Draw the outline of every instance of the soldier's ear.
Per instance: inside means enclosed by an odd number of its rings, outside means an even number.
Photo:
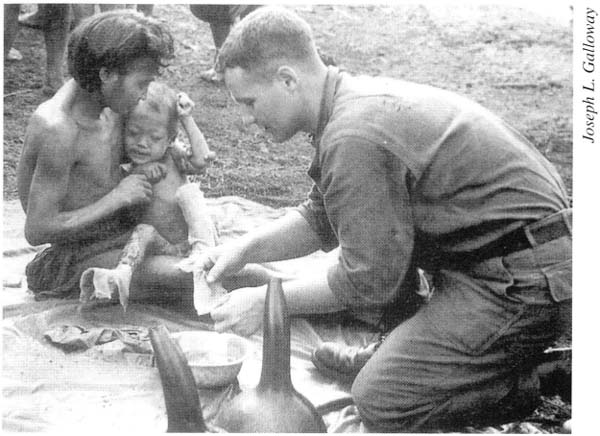
[[[276,75],[277,79],[290,91],[294,91],[297,87],[299,82],[299,78],[296,72],[293,68],[289,66],[283,65],[278,68]]]
[[[105,67],[101,67],[100,72],[99,70],[99,75],[101,82],[105,83],[115,82],[118,78],[118,74],[116,71],[112,71],[108,69]]]

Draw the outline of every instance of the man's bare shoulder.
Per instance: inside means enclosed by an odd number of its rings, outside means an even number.
[[[51,146],[58,152],[60,149],[72,151],[76,144],[76,140],[79,129],[76,121],[60,102],[50,99],[39,106],[32,115],[29,121],[25,141],[25,146],[38,149],[45,146]]]

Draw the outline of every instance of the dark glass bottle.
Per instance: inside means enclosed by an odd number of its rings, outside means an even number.
[[[258,385],[253,389],[242,392],[225,405],[217,417],[216,425],[228,432],[255,433],[275,432],[288,433],[314,432],[325,433],[327,429],[322,418],[310,401],[295,390],[291,382],[290,367],[290,321],[280,279],[272,278],[268,286],[265,303],[263,342],[263,356],[261,377]]]
[[[168,329],[163,325],[149,329],[149,334],[161,380],[167,413],[168,421],[167,432],[184,433],[190,432],[195,433],[208,432],[202,414],[201,407],[194,377],[186,358],[178,344],[171,338]]]

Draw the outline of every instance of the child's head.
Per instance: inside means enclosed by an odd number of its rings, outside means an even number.
[[[168,147],[176,139],[178,118],[177,105],[177,96],[174,90],[161,82],[152,82],[149,87],[146,98],[140,101],[137,105],[127,116],[125,128],[125,151],[133,163],[140,164],[160,160],[164,155]]]

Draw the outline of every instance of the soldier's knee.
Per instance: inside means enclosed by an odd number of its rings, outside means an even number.
[[[428,404],[423,404],[423,399],[413,394],[408,386],[404,390],[398,380],[391,384],[384,374],[371,371],[363,371],[358,374],[351,388],[351,393],[363,423],[370,432],[396,432],[412,430],[424,410],[428,409]]]
[[[364,374],[364,371],[360,371],[354,381],[351,388],[351,394],[354,401],[355,405],[360,406],[367,401],[367,399],[370,395],[370,391],[371,387],[368,382],[367,378]]]
[[[351,394],[364,424],[369,430],[373,431],[377,429],[378,424],[389,418],[384,409],[383,403],[386,402],[381,396],[381,392],[380,387],[374,378],[371,372],[362,370],[357,376],[353,383],[351,390]]]

